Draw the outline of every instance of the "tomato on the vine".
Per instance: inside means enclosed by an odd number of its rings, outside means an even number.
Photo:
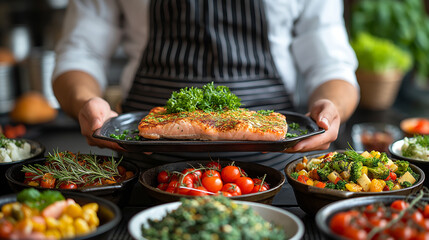
[[[391,208],[396,210],[401,211],[406,208],[408,207],[408,203],[404,202],[406,201],[400,200],[396,200],[391,204]]]
[[[197,186],[199,187],[190,190],[189,195],[196,196],[207,196],[209,194],[206,188],[202,186]]]
[[[233,196],[243,195],[242,194],[240,187],[237,184],[233,183],[228,183],[224,185],[222,189],[223,192],[227,192],[231,194]]]
[[[213,176],[209,176],[202,178],[202,185],[210,192],[216,193],[217,192],[221,190],[223,186],[223,182],[222,181],[219,177]]]
[[[169,172],[168,172],[164,170],[164,171],[159,172],[157,176],[157,179],[158,183],[165,183],[169,182],[170,178],[170,176]]]
[[[221,164],[218,162],[213,161],[209,162],[206,166],[207,168],[212,169],[219,171],[222,169]]]
[[[251,193],[254,193],[266,191],[268,190],[265,185],[255,185],[252,190]]]
[[[248,177],[246,177],[242,176],[244,177],[239,177],[235,182],[240,188],[241,189],[241,193],[244,194],[250,193],[253,189],[254,187],[254,183],[252,179]]]
[[[352,220],[352,216],[350,213],[346,212],[342,212],[335,214],[332,218],[330,222],[330,229],[334,232],[341,235],[345,233],[350,227],[350,223]]]
[[[232,183],[236,181],[241,175],[240,170],[237,166],[230,165],[225,167],[221,170],[221,174],[222,180],[226,183]]]
[[[41,181],[41,187],[46,188],[54,188],[55,186],[56,179],[54,178],[52,174],[48,173],[45,173],[42,178]]]
[[[187,168],[182,171],[182,174],[186,174],[192,177],[193,178],[193,182],[196,182],[201,179],[202,175],[202,174],[201,170],[198,170],[194,168]]]
[[[161,183],[159,184],[158,184],[157,188],[164,191],[166,190],[169,184],[167,183]]]
[[[218,177],[221,178],[221,174],[218,171],[210,169],[208,170],[206,170],[203,174],[201,178],[201,179],[205,177],[212,176]]]
[[[252,180],[254,181],[254,185],[260,185],[262,181],[262,179],[258,178],[253,178]],[[264,180],[263,184],[267,190],[270,189],[269,184],[265,181]]]
[[[221,194],[226,197],[232,197],[233,195],[231,193],[223,191],[220,191],[218,195]]]

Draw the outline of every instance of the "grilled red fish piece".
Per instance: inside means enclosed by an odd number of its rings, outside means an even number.
[[[162,107],[154,107],[140,122],[138,127],[140,136],[149,139],[158,139],[162,138],[175,139],[214,140],[248,140],[271,141],[276,141],[284,139],[287,132],[287,126],[286,117],[279,113],[274,112],[267,114],[263,114],[240,108],[236,110],[230,110],[222,112],[206,112],[199,110],[188,112],[175,113],[167,114],[166,109]]]

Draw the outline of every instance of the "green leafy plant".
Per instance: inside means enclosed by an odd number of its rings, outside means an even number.
[[[392,42],[388,40],[375,37],[367,33],[359,33],[355,39],[351,41],[351,45],[355,51],[357,57],[359,61],[359,69],[376,73],[380,73],[391,70],[398,70],[402,72],[408,71],[412,63],[411,58],[409,53],[403,50],[398,47]]]
[[[425,79],[429,79],[429,50],[429,17],[425,10],[424,0],[361,0],[356,2],[353,6],[349,27],[352,39],[362,32],[367,32],[375,36],[391,40],[397,45],[407,50],[411,53],[415,69],[420,78]]]

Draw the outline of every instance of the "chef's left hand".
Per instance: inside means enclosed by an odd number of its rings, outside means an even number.
[[[317,124],[317,125],[326,131],[322,134],[316,135],[306,139],[298,143],[293,147],[287,149],[283,152],[291,153],[300,152],[304,152],[320,150],[325,150],[329,148],[331,142],[335,141],[337,138],[341,121],[340,119],[340,115],[335,105],[332,101],[325,99],[320,99],[315,102],[310,109],[310,112],[306,115],[309,115]]]

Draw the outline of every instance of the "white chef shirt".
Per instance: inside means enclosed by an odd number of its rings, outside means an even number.
[[[296,81],[299,73],[305,81],[304,86],[308,94],[312,93],[320,84],[332,79],[342,79],[358,87],[355,75],[357,60],[353,50],[349,45],[343,17],[343,4],[341,0],[264,0],[268,29],[268,35],[272,55],[278,71],[288,92],[293,93],[296,87]],[[53,75],[53,80],[65,71],[78,70],[86,72],[96,78],[103,90],[107,86],[106,73],[109,66],[109,61],[120,42],[129,59],[121,77],[122,96],[126,96],[134,78],[143,51],[147,44],[149,31],[149,0],[70,0],[64,21],[63,34],[56,48],[56,64]]]

